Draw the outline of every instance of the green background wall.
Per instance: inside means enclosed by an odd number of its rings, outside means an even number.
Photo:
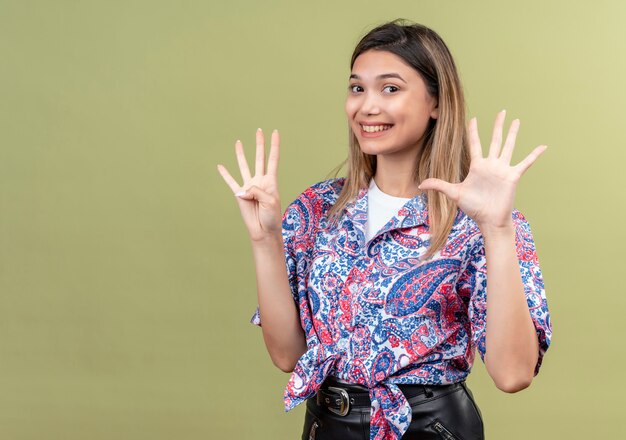
[[[423,23],[439,31],[454,53],[465,85],[470,115],[476,115],[485,140],[496,112],[503,108],[522,121],[516,160],[542,142],[550,148],[522,180],[516,202],[533,226],[554,326],[554,337],[541,372],[530,388],[512,396],[496,390],[478,357],[469,383],[482,410],[488,439],[618,438],[623,435],[624,293],[624,194],[626,69],[626,3],[619,1],[374,1],[50,1],[0,0],[0,439],[299,439],[303,408],[284,415],[281,395],[288,377],[270,365],[259,329],[247,323],[257,301],[249,242],[233,196],[215,169],[222,162],[235,172],[234,141],[241,137],[250,154],[256,127],[282,130],[280,182],[283,207],[311,184],[323,179],[346,155],[346,126],[343,110],[350,52],[360,36],[374,25],[400,16]]]

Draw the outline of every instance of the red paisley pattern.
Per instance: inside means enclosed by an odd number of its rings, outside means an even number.
[[[397,384],[445,384],[458,382],[466,378],[472,368],[476,348],[483,360],[485,353],[486,299],[486,264],[483,238],[477,225],[460,210],[444,248],[429,261],[420,261],[430,242],[426,200],[424,195],[410,199],[370,242],[365,241],[367,214],[367,189],[362,189],[354,203],[349,204],[337,224],[329,224],[326,214],[338,197],[345,179],[330,179],[308,188],[285,211],[283,223],[286,263],[293,296],[299,307],[301,323],[306,335],[308,350],[299,360],[285,390],[285,409],[289,410],[315,394],[328,374],[369,387],[372,404],[370,439],[399,439],[411,423],[411,409]],[[552,331],[542,276],[530,228],[520,211],[513,211],[513,218],[516,229],[516,249],[528,304],[539,342],[538,372],[544,355],[549,346]],[[258,325],[261,321],[258,310],[252,321]]]

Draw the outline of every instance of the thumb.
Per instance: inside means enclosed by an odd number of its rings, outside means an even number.
[[[443,180],[435,178],[428,178],[423,181],[418,187],[419,189],[424,190],[433,190],[438,191],[442,193],[451,199],[455,201],[458,192],[457,188],[457,184],[452,184]]]
[[[246,200],[257,200],[261,204],[267,206],[267,205],[271,206],[276,202],[276,198],[260,188],[256,186],[252,186],[246,190],[243,190],[235,194],[238,198]]]

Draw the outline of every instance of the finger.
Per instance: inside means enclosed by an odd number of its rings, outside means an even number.
[[[478,132],[477,124],[477,120],[475,117],[470,120],[469,127],[470,152],[470,160],[478,159],[482,158],[482,149]]]
[[[256,133],[256,157],[255,172],[255,176],[260,176],[264,175],[265,156],[264,139],[262,130],[259,128]]]
[[[424,190],[433,190],[438,191],[446,195],[447,197],[456,202],[458,199],[458,184],[452,184],[443,180],[434,178],[428,178],[423,181],[418,187],[419,189]]]
[[[269,175],[276,176],[277,174],[279,158],[279,154],[280,136],[278,130],[274,130],[271,137],[271,145],[268,160],[267,174]]]
[[[497,158],[499,157],[502,140],[502,130],[506,114],[506,110],[503,110],[497,114],[492,135],[492,138],[489,150],[488,157],[491,158]]]
[[[249,167],[247,162],[241,141],[237,140],[235,144],[236,156],[240,171],[244,184],[250,180],[251,178]]]
[[[502,149],[502,152],[500,158],[510,165],[510,163],[515,145],[517,134],[519,130],[520,123],[519,119],[515,119],[511,124],[505,143]]]
[[[235,193],[239,192],[241,189],[240,185],[239,185],[224,166],[218,163],[217,167],[219,172],[222,176],[225,181],[230,188]]]
[[[530,154],[514,167],[518,171],[520,176],[525,173],[530,166],[535,162],[540,155],[544,153],[547,148],[547,145],[540,145],[533,150]]]

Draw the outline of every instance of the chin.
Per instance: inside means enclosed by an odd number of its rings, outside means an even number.
[[[402,150],[402,148],[398,148],[392,145],[387,142],[373,141],[370,139],[365,139],[364,141],[358,140],[360,149],[364,154],[372,155],[374,156],[384,154],[390,154],[395,153]]]
[[[364,142],[360,140],[358,140],[360,149],[363,153],[371,155],[377,155],[382,153],[387,149],[380,145],[381,144],[376,145],[376,144],[371,142],[371,140],[365,140]]]

